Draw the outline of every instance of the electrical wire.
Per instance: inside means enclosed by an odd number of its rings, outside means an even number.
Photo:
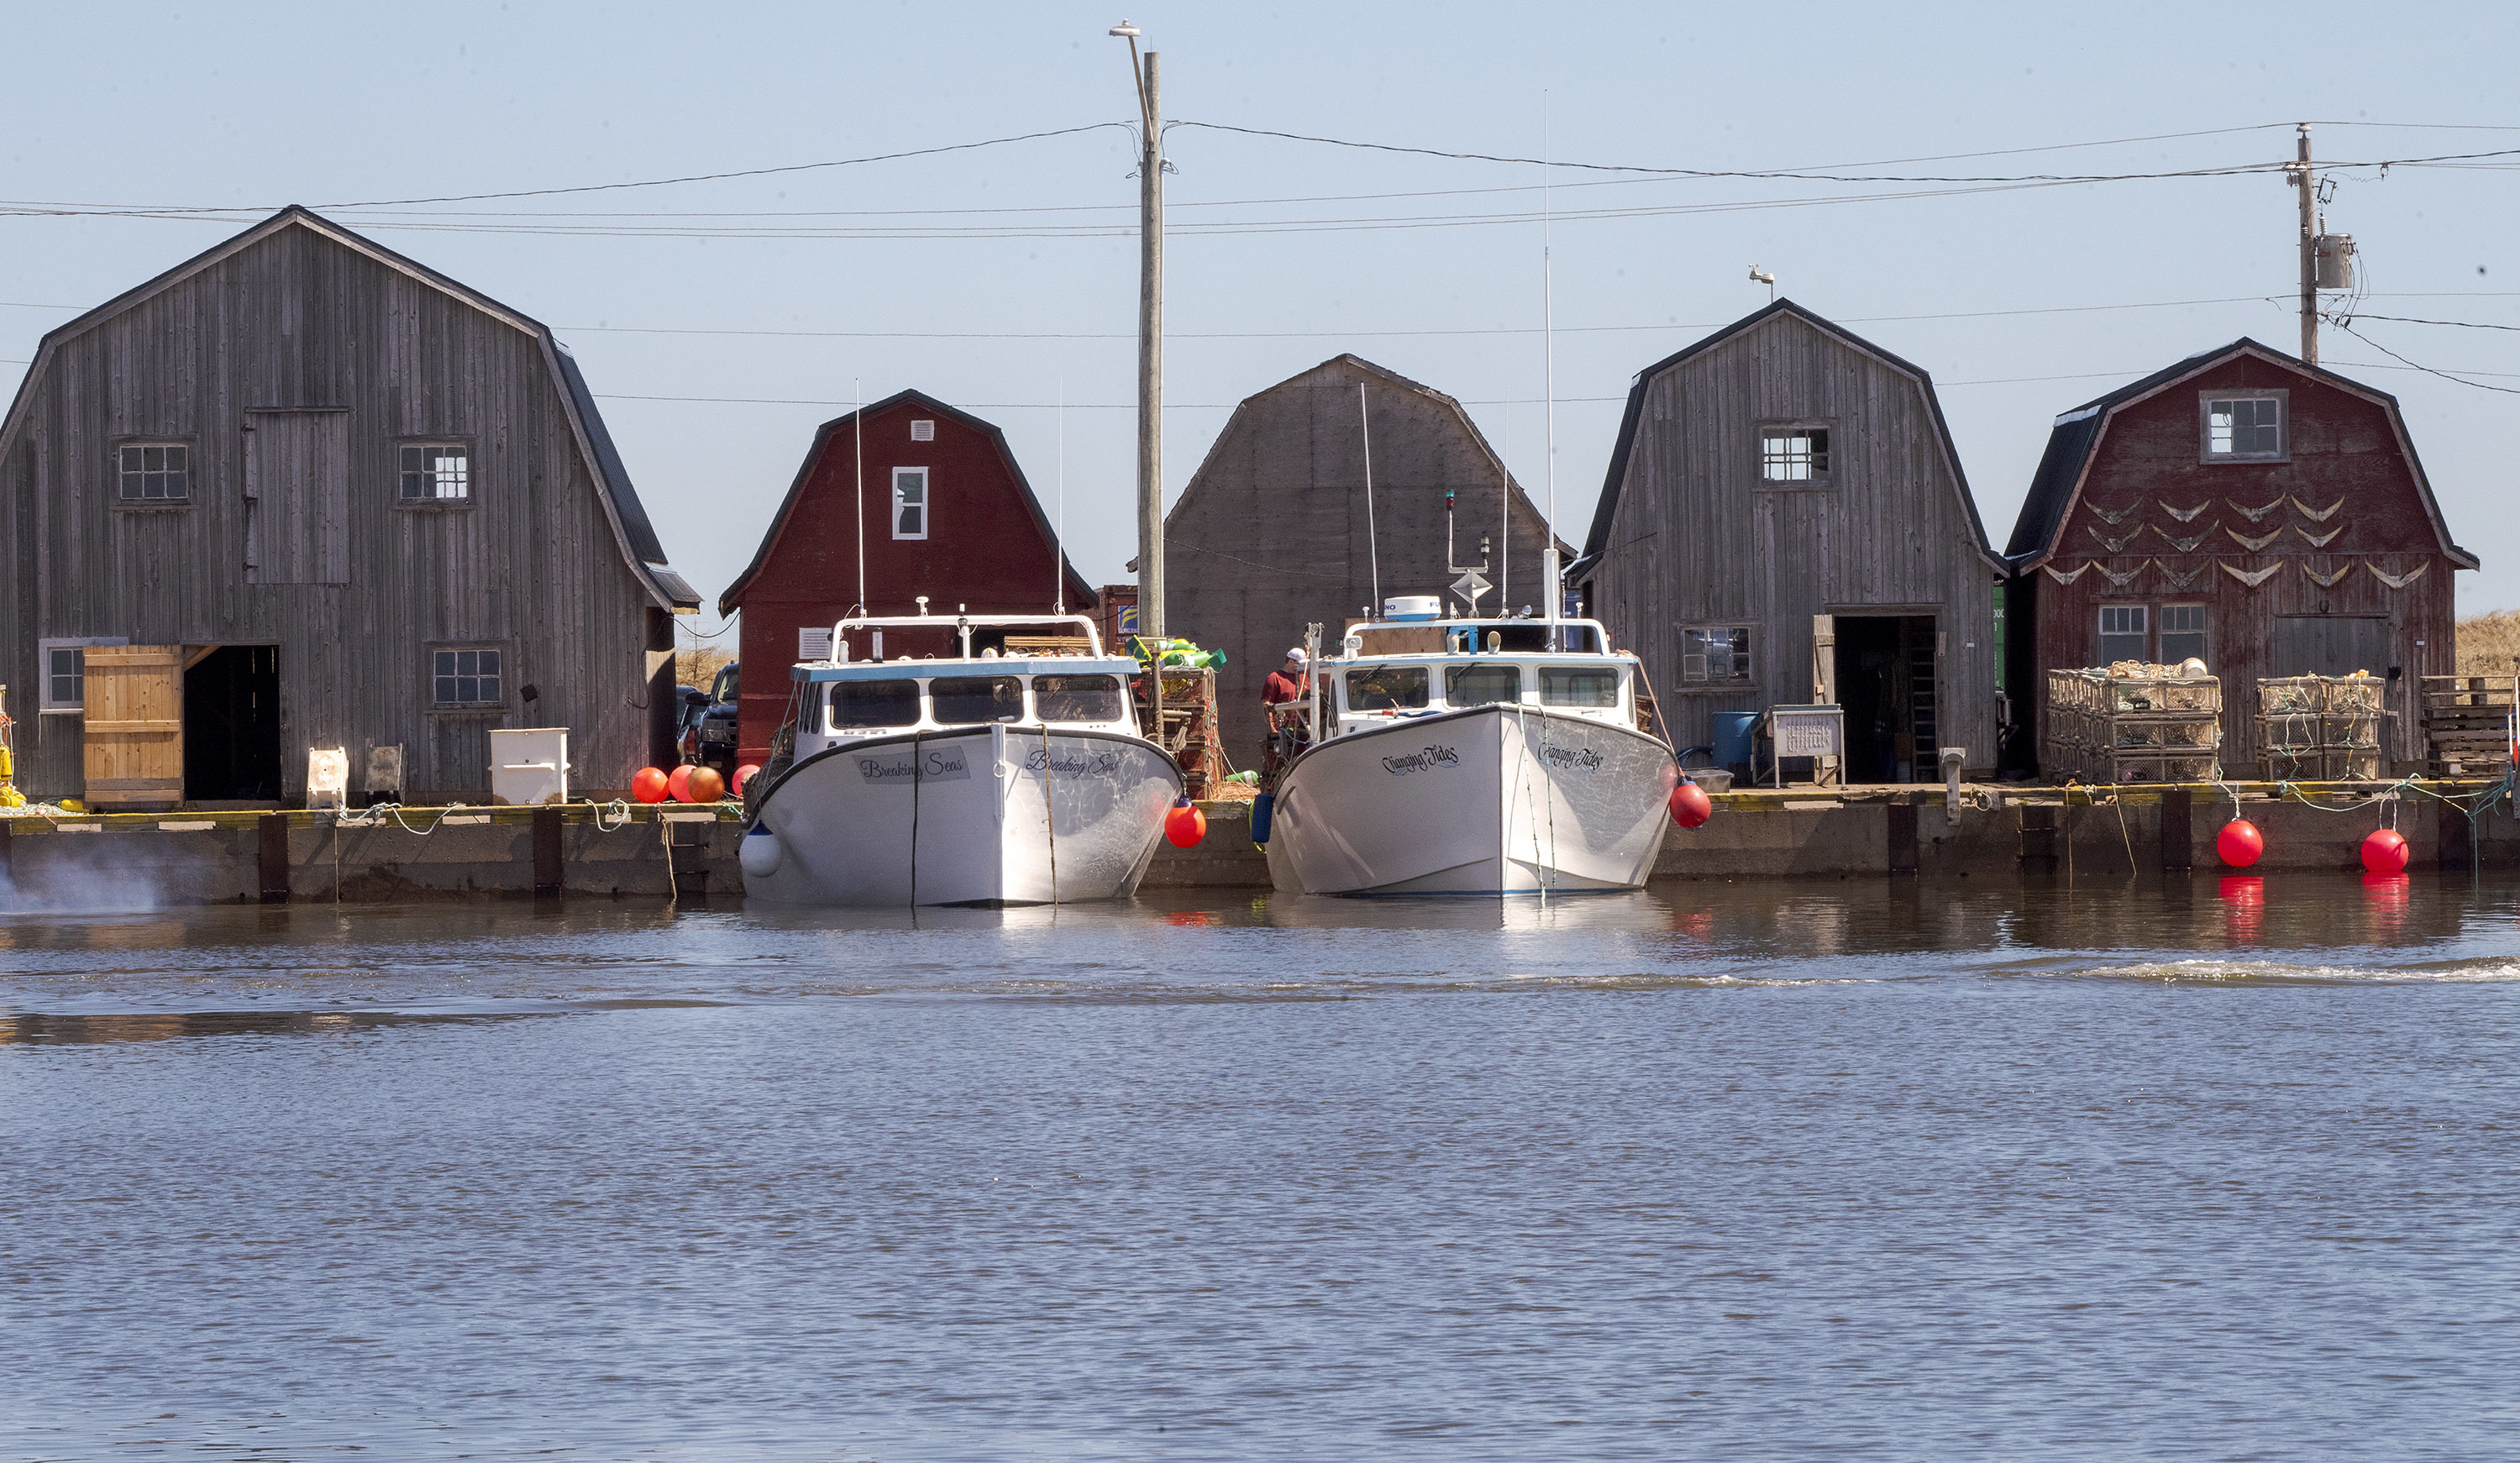
[[[2332,323],[2336,328],[2380,350],[2408,368],[2471,387],[2506,394],[2520,395],[2520,388],[2494,385],[2486,382],[2471,380],[2409,360],[2340,320]],[[2497,374],[2480,372],[2475,375]]]

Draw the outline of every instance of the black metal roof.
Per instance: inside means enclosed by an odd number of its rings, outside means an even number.
[[[2245,337],[2198,353],[2110,390],[2056,418],[2004,554],[2017,569],[2028,568],[2051,553],[2085,472],[2114,412],[2182,379],[2198,375],[2239,354],[2253,354],[2274,366],[2307,376],[2379,403],[2388,412],[2405,452],[2422,503],[2447,554],[2466,567],[2477,567],[2477,559],[2452,540],[2394,396]]]
[[[1913,377],[1922,391],[1946,459],[1950,465],[1978,551],[1990,564],[2001,568],[2001,559],[1993,553],[1928,372],[1787,298],[1780,298],[1638,372],[1633,381],[1583,554],[1564,572],[1570,584],[1588,574],[1605,552],[1642,414],[1646,391],[1656,377],[1779,315],[1788,315]]]

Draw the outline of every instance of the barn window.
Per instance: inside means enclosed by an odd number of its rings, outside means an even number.
[[[439,709],[504,705],[502,649],[490,647],[435,648],[432,652],[432,704]]]
[[[1749,628],[1736,627],[1684,627],[1682,633],[1682,682],[1693,684],[1746,684],[1752,680],[1752,669]]]
[[[1764,427],[1761,432],[1761,475],[1766,482],[1813,485],[1826,482],[1829,470],[1827,428],[1796,425]]]
[[[935,424],[934,420],[913,420],[910,426],[912,440],[916,442],[930,442],[934,440],[935,432]]]
[[[2176,664],[2189,658],[2207,659],[2206,606],[2202,604],[2166,604],[2161,607],[2160,638],[2160,658],[2163,663]]]
[[[2202,408],[2203,460],[2207,462],[2278,461],[2286,456],[2284,394],[2272,393],[2249,396],[2205,396]]]
[[[126,638],[51,638],[38,641],[39,707],[40,714],[76,714],[84,711],[84,657],[87,646],[130,643]]]
[[[2098,664],[2106,665],[2125,660],[2148,661],[2150,646],[2148,607],[2144,605],[2110,604],[2098,608]]]
[[[119,499],[122,503],[176,504],[189,502],[189,446],[182,443],[131,443],[118,446]]]
[[[400,501],[405,503],[455,502],[470,499],[470,448],[464,444],[425,443],[402,445],[399,450]]]
[[[930,509],[929,494],[929,469],[925,467],[895,467],[893,471],[893,538],[900,540],[921,540],[928,537]]]

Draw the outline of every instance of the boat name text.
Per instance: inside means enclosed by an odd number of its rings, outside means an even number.
[[[1452,767],[1458,763],[1458,753],[1453,747],[1441,745],[1430,745],[1420,750],[1382,758],[1381,763],[1387,773],[1395,776]]]

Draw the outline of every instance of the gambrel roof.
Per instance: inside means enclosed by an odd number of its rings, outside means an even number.
[[[1976,549],[1992,569],[2002,573],[2006,565],[1992,550],[1928,372],[1792,301],[1782,297],[1641,371],[1634,377],[1583,554],[1566,570],[1569,583],[1577,581],[1598,561],[1608,546],[1631,457],[1642,424],[1647,392],[1655,378],[1683,364],[1727,343],[1779,316],[1790,317],[1911,378],[1924,400]]]
[[[2006,556],[2018,569],[2034,569],[2052,554],[2056,539],[2082,490],[2099,443],[2116,413],[2244,355],[2382,406],[2443,552],[2462,568],[2478,568],[2477,557],[2453,543],[2408,431],[2396,398],[2244,336],[2227,345],[2206,350],[2103,394],[2054,419],[2049,439],[2006,549]]]
[[[62,344],[191,280],[289,229],[302,229],[451,297],[536,340],[624,560],[660,608],[697,610],[698,596],[667,564],[667,558],[572,354],[544,324],[301,206],[292,204],[239,234],[45,333],[7,417],[0,420],[0,455],[4,457]]]

